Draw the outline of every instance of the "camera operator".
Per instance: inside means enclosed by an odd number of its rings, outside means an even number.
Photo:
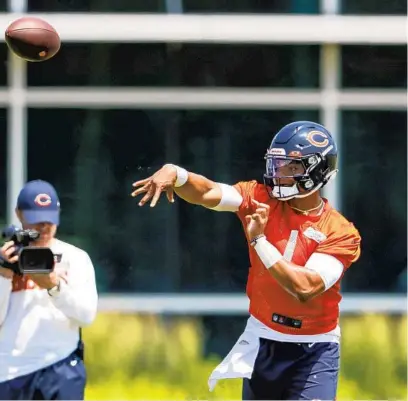
[[[60,216],[60,205],[57,193],[52,185],[45,181],[37,180],[28,182],[23,188],[18,196],[16,212],[23,228],[37,230],[41,236],[29,246],[50,248],[54,256],[54,270],[48,274],[29,274],[19,275],[13,267],[19,259],[16,247],[13,241],[7,241],[0,250],[1,265],[0,270],[0,400],[10,399],[79,400],[84,398],[86,375],[83,359],[83,347],[79,329],[92,323],[97,313],[97,292],[93,265],[87,253],[79,248],[55,238]]]

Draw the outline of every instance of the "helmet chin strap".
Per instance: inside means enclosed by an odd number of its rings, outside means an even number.
[[[294,185],[289,187],[287,186],[274,186],[272,190],[272,196],[277,199],[283,201],[285,201],[294,198],[299,192],[296,182]]]
[[[309,196],[321,188],[323,184],[321,183],[316,186],[313,190],[305,192],[306,193],[300,193],[297,182],[294,185],[289,187],[285,186],[274,186],[272,191],[272,195],[277,199],[281,201],[286,201],[295,198],[305,198]]]
[[[338,169],[336,169],[327,174],[326,177],[325,183],[321,183],[311,190],[303,193],[299,191],[298,183],[294,183],[294,185],[289,187],[287,186],[274,186],[272,192],[272,196],[277,199],[281,201],[286,201],[295,198],[305,198],[309,196],[321,188],[325,184],[333,180],[337,176]]]

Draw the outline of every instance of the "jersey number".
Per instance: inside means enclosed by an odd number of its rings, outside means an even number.
[[[294,254],[295,249],[297,242],[299,230],[292,230],[289,237],[283,256],[284,259],[290,262],[291,262]]]

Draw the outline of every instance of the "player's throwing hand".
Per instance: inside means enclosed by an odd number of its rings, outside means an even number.
[[[132,197],[135,197],[143,193],[145,193],[144,197],[139,201],[139,206],[142,206],[152,198],[150,205],[150,207],[154,207],[157,203],[162,192],[166,192],[169,202],[174,203],[174,192],[173,188],[177,178],[177,169],[172,165],[165,165],[150,177],[133,183],[133,187],[137,188],[131,193]]]
[[[259,202],[255,200],[252,200],[252,204],[254,209],[255,210],[253,214],[246,215],[245,217],[247,225],[246,226],[246,230],[250,241],[257,236],[263,234],[267,223],[270,209],[269,205]]]

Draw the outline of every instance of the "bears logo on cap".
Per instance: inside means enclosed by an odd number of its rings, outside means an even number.
[[[51,197],[47,194],[38,194],[34,200],[35,204],[36,204],[41,207],[45,207],[49,206],[52,202]]]

